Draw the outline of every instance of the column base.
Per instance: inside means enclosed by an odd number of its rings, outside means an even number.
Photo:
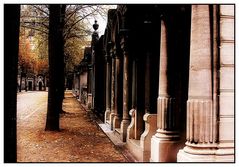
[[[127,133],[127,129],[130,123],[130,121],[128,120],[122,120],[120,127],[121,131],[120,129],[120,139],[124,142],[126,142]]]
[[[221,143],[218,145],[218,149],[216,153],[216,162],[235,162],[235,150],[234,139],[233,141]]]
[[[108,123],[107,122],[109,123],[110,119],[110,113],[111,115],[110,109],[106,109],[104,119],[104,123]]]
[[[92,109],[92,94],[88,94],[87,97],[87,107],[88,109]]]
[[[171,134],[157,134],[158,132],[155,134],[157,135],[152,136],[151,141],[151,156],[150,161],[153,162],[177,162],[177,153],[179,149],[180,145],[179,135],[175,134],[176,133],[169,135]]]
[[[177,162],[214,162],[214,155],[196,155],[188,153],[183,150],[179,150],[177,157]]]
[[[117,129],[115,128],[120,128],[121,119],[120,118],[118,115],[115,115],[113,119],[113,130]]]
[[[110,113],[109,117],[110,121],[109,119],[111,130],[113,130],[113,122],[115,114],[114,111],[110,111],[112,112]]]
[[[185,146],[184,149],[180,150],[179,151],[177,157],[177,162],[234,162],[235,160],[234,149],[230,148],[218,148],[215,143],[214,145],[211,144],[194,144],[194,146],[193,147],[189,146]]]

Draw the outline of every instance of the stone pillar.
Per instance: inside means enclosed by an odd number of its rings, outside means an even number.
[[[111,59],[109,55],[108,54],[107,52],[106,59],[106,104],[105,119],[105,123],[109,122],[107,123],[109,123],[110,119],[111,109],[111,101],[110,97],[111,95],[110,96],[111,92],[111,86],[110,88],[111,84],[111,64],[110,60],[111,62],[110,58]]]
[[[212,34],[210,24],[210,16],[209,5],[192,5],[191,39],[190,54],[189,79],[189,88],[187,106],[187,124],[186,145],[183,150],[180,150],[178,154],[178,161],[181,162],[189,161],[196,162],[204,162],[208,161],[212,162],[217,148],[217,143],[218,139],[217,134],[217,114],[213,107],[212,72],[212,41],[211,36]]]
[[[79,72],[77,68],[76,77],[76,97],[79,98],[79,91],[80,89],[79,84],[80,86],[79,79]]]
[[[144,131],[144,122],[143,117],[145,113],[145,76],[145,61],[143,57],[143,55],[139,55],[139,56],[136,61],[135,67],[136,67],[135,71],[136,75],[135,78],[136,86],[135,84],[136,89],[136,93],[135,91],[136,97],[136,108],[135,106],[136,112],[136,129],[135,127],[136,133],[136,138],[134,139],[139,140],[140,138],[140,137]]]
[[[127,129],[130,123],[129,108],[130,107],[129,100],[130,100],[129,97],[130,90],[129,85],[130,87],[129,81],[130,77],[129,76],[129,58],[127,38],[128,38],[127,33],[123,38],[121,42],[121,47],[123,51],[123,58],[124,62],[123,67],[123,118],[121,124],[121,139],[124,143],[126,141],[127,131]]]
[[[137,76],[136,61],[137,60],[133,60],[132,63],[132,80],[131,95],[131,108],[135,109],[136,107],[137,101],[136,103],[136,98],[137,92],[136,94],[137,89],[136,82],[137,78],[136,74]]]
[[[111,81],[111,105],[110,120],[111,130],[113,130],[113,122],[115,114],[115,56],[112,50],[111,51],[112,62]]]
[[[90,109],[92,108],[92,67],[91,62],[88,66],[88,71],[87,76],[88,74],[87,79],[87,108]]]
[[[95,22],[93,25],[94,32],[92,34],[91,49],[92,47],[91,57],[92,55],[91,60],[92,69],[91,72],[91,85],[92,99],[92,103],[91,105],[92,109],[95,109],[95,97],[96,89],[95,91],[96,85],[96,63],[95,65],[96,61],[96,53],[95,49],[96,45],[97,44],[99,40],[99,36],[97,31],[99,26],[97,23],[96,19]]]
[[[176,162],[177,147],[179,142],[179,133],[177,130],[177,125],[176,120],[177,120],[175,104],[175,98],[170,91],[173,88],[170,88],[170,84],[169,73],[168,74],[169,69],[168,46],[167,35],[167,31],[164,20],[161,20],[161,36],[160,61],[159,88],[159,92],[157,108],[157,125],[158,129],[156,133],[151,140],[151,161],[156,162]]]
[[[122,107],[122,75],[122,60],[119,54],[120,54],[116,49],[118,49],[117,47],[115,50],[116,51],[115,58],[115,114],[113,122],[113,129],[120,128]]]
[[[78,99],[81,100],[82,90],[81,81],[82,83],[81,77],[82,73],[79,71],[78,79],[79,77],[78,82],[79,80],[79,94]],[[80,68],[82,68],[81,66]]]
[[[127,129],[127,139],[139,139],[140,134],[141,136],[142,128],[142,123],[139,127],[139,124],[137,123],[139,115],[136,110],[137,106],[137,85],[139,82],[137,83],[137,64],[135,59],[133,62],[132,60],[132,79],[131,96],[131,110],[129,112],[130,117],[131,115],[131,120],[130,124]],[[142,89],[141,90],[142,92]]]

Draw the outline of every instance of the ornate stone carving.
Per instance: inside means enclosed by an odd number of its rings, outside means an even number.
[[[175,98],[163,97],[158,97],[158,128],[164,130],[174,130],[176,128],[175,125],[175,112],[174,114],[175,108]]]
[[[144,162],[148,162],[150,158],[151,144],[151,137],[154,135],[157,128],[157,114],[152,114],[146,113],[143,118],[145,122],[145,130],[143,134],[141,135],[140,140],[140,146],[142,150],[142,161]]]
[[[136,110],[135,109],[131,109],[129,112],[130,117],[131,115],[131,120],[130,124],[127,129],[127,138],[130,139],[135,139],[135,127],[136,121],[135,123],[136,119],[135,118],[136,114]]]
[[[191,143],[205,143],[203,144],[210,143],[214,143],[217,141],[216,130],[216,125],[217,127],[216,120],[216,115],[213,110],[212,107],[212,100],[204,100],[192,99],[187,101],[187,141]]]

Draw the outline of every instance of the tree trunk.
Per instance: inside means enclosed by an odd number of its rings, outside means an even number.
[[[17,68],[18,58],[19,36],[20,13],[20,5],[5,4],[4,7],[4,64],[4,100],[5,98],[4,105],[4,161],[6,163],[11,163],[16,162],[17,158],[16,149],[16,103],[17,81]]]
[[[65,41],[63,37],[63,36],[62,34],[61,40],[59,44],[61,48],[62,52],[60,55],[61,57],[59,59],[59,63],[61,67],[59,72],[61,73],[61,78],[59,83],[60,85],[59,84],[60,97],[59,95],[60,101],[59,99],[60,105],[59,103],[60,107],[60,113],[65,113],[62,108],[63,98],[64,100],[65,84],[65,67],[64,56],[65,58],[64,53],[64,47]],[[64,27],[65,21],[64,23],[65,15],[66,5],[61,5],[61,19],[60,28],[62,32],[61,33],[63,34]]]
[[[62,6],[65,6],[63,5],[50,5],[49,12],[50,10],[49,21],[49,35],[48,39],[49,55],[49,81],[48,100],[48,104],[47,117],[45,130],[54,131],[58,131],[59,129],[59,113],[61,112],[62,108],[62,94],[61,90],[62,82],[62,77],[64,77],[61,71],[63,70],[64,72],[64,63],[63,36],[63,29],[61,13],[62,13]]]

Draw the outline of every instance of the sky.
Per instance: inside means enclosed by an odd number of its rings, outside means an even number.
[[[107,14],[105,18],[102,18],[99,14],[98,17],[90,19],[90,25],[92,28],[93,31],[93,27],[92,27],[95,22],[96,19],[97,21],[97,22],[99,25],[99,27],[97,31],[98,31],[99,35],[100,36],[104,34],[107,22]],[[117,5],[110,5],[109,9],[116,9]]]

